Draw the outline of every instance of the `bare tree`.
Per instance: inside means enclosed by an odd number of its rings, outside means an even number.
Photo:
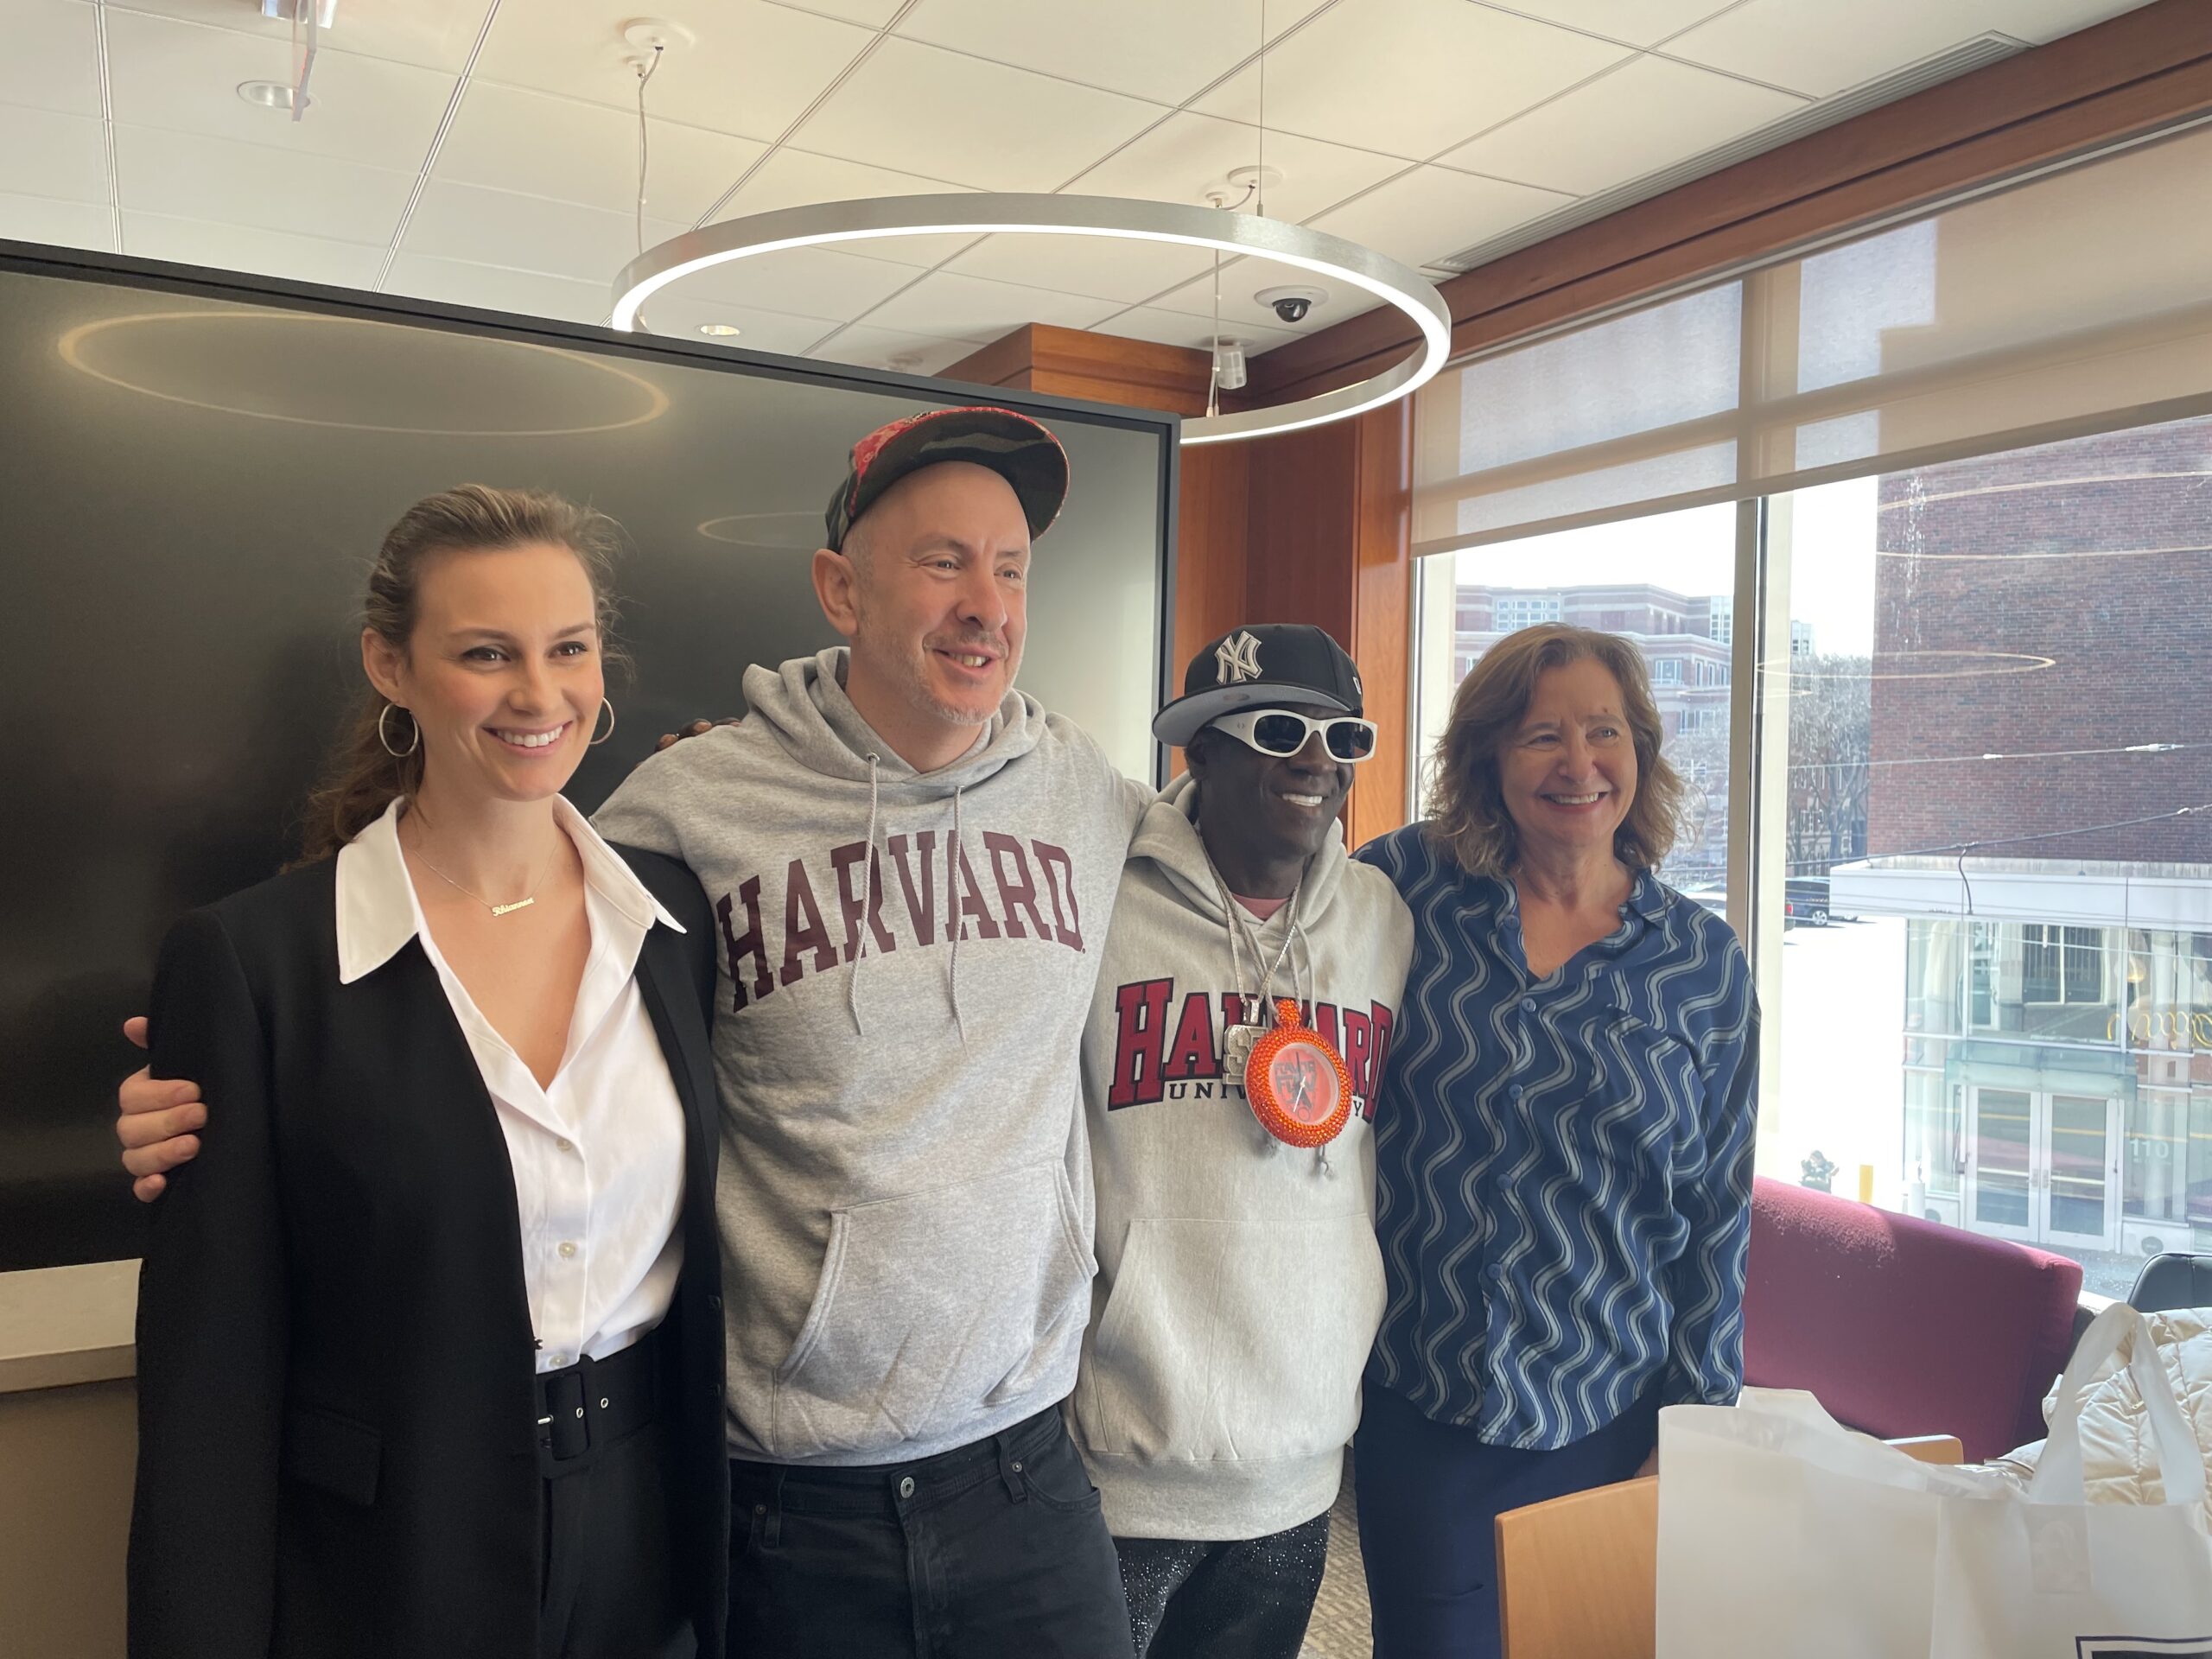
[[[1834,865],[1865,854],[1871,753],[1871,661],[1867,657],[1816,655],[1793,662],[1789,682],[1789,778],[1785,849],[1789,874],[1824,874]]]
[[[1668,861],[1669,879],[1680,886],[1719,886],[1725,878],[1729,803],[1729,734],[1726,723],[1717,723],[1676,734],[1664,744],[1663,755],[1686,781],[1684,814],[1674,850]]]

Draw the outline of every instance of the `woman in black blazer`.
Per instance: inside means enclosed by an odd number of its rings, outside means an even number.
[[[130,1553],[130,1649],[137,1656],[585,1659],[721,1653],[727,1555],[718,1254],[712,1206],[718,1122],[705,1016],[714,992],[711,919],[696,879],[654,855],[607,848],[559,796],[601,715],[608,524],[555,498],[468,486],[418,502],[387,537],[371,580],[363,661],[375,689],[310,832],[309,863],[185,918],[164,944],[151,1010],[154,1075],[195,1079],[223,1112],[157,1211],[142,1279],[138,1333],[141,1451]]]

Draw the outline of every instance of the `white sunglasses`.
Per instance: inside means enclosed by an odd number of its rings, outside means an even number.
[[[1313,734],[1319,732],[1330,757],[1339,763],[1357,765],[1372,756],[1377,735],[1374,722],[1351,715],[1315,719],[1280,709],[1262,709],[1224,715],[1209,723],[1211,727],[1236,738],[1257,752],[1277,759],[1295,756],[1306,747]]]

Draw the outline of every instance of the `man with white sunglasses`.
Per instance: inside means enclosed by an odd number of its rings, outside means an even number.
[[[1383,1309],[1383,1271],[1372,1224],[1374,1160],[1369,1123],[1412,950],[1410,914],[1381,873],[1348,860],[1338,821],[1353,771],[1375,747],[1354,663],[1320,628],[1253,624],[1209,645],[1189,664],[1183,696],[1159,713],[1154,735],[1184,749],[1188,769],[1147,810],[1129,848],[1084,1046],[1083,1076],[1096,1190],[1097,1279],[1069,1423],[1099,1489],[1119,1555],[1138,1659],[1295,1659],[1319,1587],[1344,1447],[1357,1421],[1359,1379]]]

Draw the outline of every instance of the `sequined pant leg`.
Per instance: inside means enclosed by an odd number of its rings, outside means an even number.
[[[1326,1513],[1300,1526],[1255,1540],[1213,1542],[1116,1539],[1138,1659],[1297,1659],[1323,1575],[1328,1536]]]

